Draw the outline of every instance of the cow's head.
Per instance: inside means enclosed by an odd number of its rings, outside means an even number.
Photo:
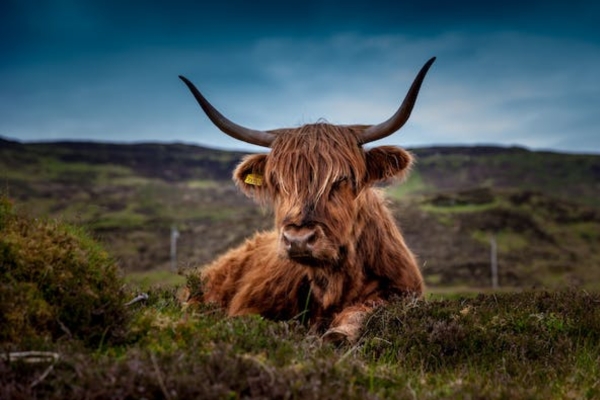
[[[226,134],[243,141],[270,148],[270,153],[251,155],[245,158],[235,170],[233,178],[245,194],[258,200],[273,204],[279,236],[279,246],[280,254],[307,265],[314,266],[335,264],[349,252],[353,253],[360,207],[364,202],[365,189],[380,181],[404,176],[412,161],[410,154],[401,148],[390,146],[383,146],[365,150],[362,145],[388,136],[401,128],[408,119],[415,103],[422,81],[435,58],[431,58],[423,67],[415,79],[398,111],[388,120],[377,125],[367,126],[362,125],[342,126],[323,123],[311,124],[296,128],[261,131],[249,129],[236,124],[226,118],[209,103],[188,79],[181,77],[211,121]]]

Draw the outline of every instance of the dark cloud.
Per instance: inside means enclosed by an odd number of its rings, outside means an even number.
[[[600,68],[600,34],[596,19],[600,12],[600,4],[580,1],[429,1],[425,2],[371,1],[306,1],[299,3],[264,1],[165,1],[4,0],[0,5],[0,111],[0,135],[23,139],[182,140],[227,147],[236,145],[209,125],[176,77],[182,73],[194,79],[205,93],[230,116],[260,129],[310,122],[322,117],[337,123],[376,122],[393,110],[420,64],[433,55],[438,56],[419,103],[419,107],[402,138],[403,144],[424,145],[445,142],[522,144],[534,147],[567,147],[574,151],[600,151],[600,142],[593,133],[600,129],[600,119],[596,111],[600,98],[597,72]]]

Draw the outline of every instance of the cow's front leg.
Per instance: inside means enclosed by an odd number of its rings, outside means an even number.
[[[341,312],[336,315],[329,328],[323,336],[323,341],[334,343],[341,343],[346,341],[353,343],[357,341],[361,332],[365,319],[374,309],[376,307],[384,303],[381,301],[372,301],[367,304],[354,305],[344,308]]]

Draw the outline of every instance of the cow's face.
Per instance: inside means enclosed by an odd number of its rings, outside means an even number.
[[[276,225],[279,232],[279,247],[281,255],[305,264],[315,266],[334,264],[346,254],[353,254],[355,241],[365,221],[360,214],[361,210],[367,210],[369,206],[364,191],[375,182],[403,175],[411,163],[411,156],[402,149],[384,146],[365,151],[360,145],[381,139],[394,133],[406,123],[412,111],[422,83],[435,57],[425,63],[414,80],[401,105],[394,115],[384,122],[369,126],[336,126],[322,123],[308,125],[295,129],[285,129],[274,131],[263,131],[246,128],[226,118],[212,106],[188,79],[180,76],[211,121],[222,131],[233,138],[257,145],[271,148],[270,154],[249,156],[239,165],[234,174],[234,179],[244,192],[254,198],[272,203],[275,209]]]
[[[360,127],[344,127],[325,124],[314,124],[295,129],[278,131],[269,154],[253,155],[246,158],[235,171],[234,178],[238,186],[248,195],[258,200],[271,203],[274,207],[276,228],[279,235],[279,254],[309,266],[334,265],[350,251],[354,251],[354,244],[362,228],[361,206],[364,202],[364,191],[376,182],[404,175],[411,163],[411,155],[400,148],[384,146],[365,151],[359,144]]]

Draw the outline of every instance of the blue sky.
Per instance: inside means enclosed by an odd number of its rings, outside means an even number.
[[[222,113],[241,124],[256,129],[291,127],[323,119],[336,124],[377,123],[389,117],[398,107],[420,66],[432,56],[438,56],[426,79],[412,117],[402,131],[376,143],[410,146],[497,144],[573,152],[600,153],[600,23],[600,2],[592,1],[395,1],[304,1],[300,3],[264,1],[166,1],[5,0],[0,3],[0,136],[25,141],[52,140],[84,140],[122,142],[183,142],[228,149],[258,149],[225,136],[209,123],[177,75],[187,75]]]

